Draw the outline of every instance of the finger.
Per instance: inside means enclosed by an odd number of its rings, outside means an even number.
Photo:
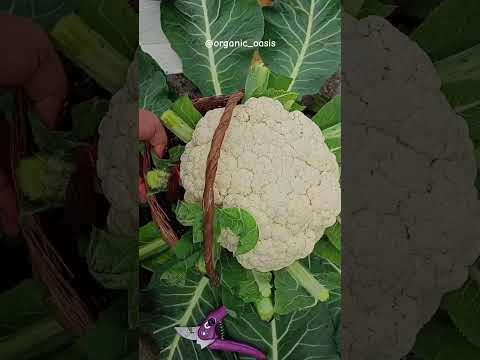
[[[40,117],[47,127],[54,128],[63,110],[68,90],[68,81],[62,64],[47,34],[37,25],[28,19],[0,13],[0,21],[2,28],[0,35],[0,79],[0,87],[5,88],[23,87],[27,95],[34,103]]]
[[[19,217],[16,195],[14,189],[6,172],[0,169],[0,207],[1,223],[1,227],[6,235],[10,237],[14,237],[18,235],[20,229],[18,215]]]
[[[148,142],[153,148],[155,152],[159,157],[163,157],[167,147],[168,143],[168,139],[167,134],[163,126],[158,118],[152,112],[141,109],[139,111],[139,137],[140,141]]]
[[[143,179],[141,178],[140,178],[138,186],[139,199],[140,203],[147,203],[148,200],[147,189],[146,185]]]

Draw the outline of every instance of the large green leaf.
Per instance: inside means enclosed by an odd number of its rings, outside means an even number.
[[[316,300],[290,275],[286,269],[275,272],[275,312],[282,315],[310,307],[315,306]],[[314,254],[303,260],[302,263],[310,271],[317,280],[329,290],[330,296],[326,304],[331,310],[331,317],[333,322],[338,323],[340,311],[340,269],[333,263]]]
[[[324,105],[312,119],[322,130],[327,129],[327,128],[337,124],[341,121],[341,96],[335,96],[334,98]]]
[[[312,304],[307,308],[299,308],[283,316],[278,316],[271,322],[264,321],[259,318],[253,305],[244,303],[260,296],[258,283],[264,284],[266,279],[256,279],[255,274],[240,267],[232,257],[223,256],[221,270],[222,275],[221,290],[222,296],[220,300],[206,278],[190,271],[184,286],[172,285],[158,278],[143,294],[142,317],[142,327],[152,334],[160,348],[160,358],[169,360],[184,359],[223,359],[225,354],[212,353],[207,350],[200,351],[199,347],[192,342],[179,337],[173,329],[178,326],[197,326],[210,311],[218,307],[220,302],[233,311],[226,319],[227,338],[248,343],[257,347],[269,355],[269,359],[305,359],[314,354],[322,358],[335,360],[340,359],[337,341],[339,325],[339,273],[332,275],[330,266],[324,262],[316,260],[310,262],[305,259],[305,264],[309,267],[313,274],[329,284],[334,291],[329,303]],[[248,359],[240,355],[239,359]]]
[[[227,307],[240,313],[244,310],[244,303],[253,303],[261,299],[263,296],[269,296],[268,289],[265,288],[266,284],[271,280],[271,273],[263,273],[270,276],[270,279],[260,279],[262,275],[257,276],[254,271],[243,268],[233,256],[224,252],[221,258],[221,284],[225,291],[222,291],[222,297],[226,297]],[[260,291],[260,285],[265,293],[265,295]]]
[[[139,108],[153,112],[159,117],[171,106],[171,102],[168,98],[168,88],[165,76],[160,67],[152,57],[139,48],[138,53],[139,85]]]
[[[460,331],[471,343],[480,348],[480,289],[473,280],[469,280],[462,288],[446,295],[443,300],[442,307],[447,310],[451,319]]]
[[[402,0],[401,5],[399,10],[402,14],[419,19],[423,19],[436,7],[444,0],[424,0],[420,1],[416,0]]]
[[[74,9],[77,2],[76,0],[5,0],[0,2],[0,13],[6,12],[14,15],[31,18],[34,21],[42,26],[47,30],[50,30],[60,18],[69,13]]]
[[[476,360],[480,358],[480,348],[476,347],[467,341],[450,322],[437,314],[429,323],[427,323],[417,336],[416,342],[413,350],[418,355],[427,360],[450,360],[454,359],[463,360]]]
[[[341,96],[336,96],[324,105],[312,119],[321,129],[325,139],[325,142],[332,153],[336,155],[338,163],[341,164]]]
[[[469,127],[470,136],[475,143],[480,142],[480,78],[476,79],[466,80],[444,84],[442,89],[455,111],[465,119]]]
[[[123,359],[130,354],[134,353],[137,347],[138,341],[135,331],[129,331],[127,315],[127,302],[125,298],[121,298],[112,304],[108,309],[101,313],[99,319],[89,331],[78,340],[78,346],[85,351],[89,360],[112,360]]]
[[[158,64],[152,56],[144,51],[139,47],[137,52],[139,77],[139,81],[140,85],[151,78],[156,72],[162,71],[161,67]]]
[[[342,228],[341,223],[337,221],[333,226],[331,226],[325,230],[325,234],[328,239],[333,246],[340,251],[341,251],[341,244]]]
[[[150,111],[159,116],[170,107],[171,103],[167,96],[166,90],[167,86],[166,79],[163,73],[159,71],[146,81],[140,84],[140,95],[139,108]]]
[[[142,296],[143,300],[141,326],[152,335],[159,347],[160,351],[159,359],[168,360],[195,359],[201,360],[208,359],[221,359],[222,357],[209,351],[208,349],[200,350],[200,347],[193,342],[180,337],[175,331],[174,327],[196,326],[205,318],[208,313],[219,306],[216,294],[210,286],[208,279],[190,271],[185,286],[170,286],[160,280],[152,284],[148,290],[143,292]]]
[[[340,37],[341,29],[340,0],[284,0],[286,1],[275,2],[274,6],[264,8],[265,24],[265,39],[270,39],[276,42],[276,47],[264,48],[260,49],[261,55],[267,66],[274,72],[288,77],[292,79],[288,89],[297,92],[301,95],[318,93],[325,80],[331,76],[338,68],[340,61]]]
[[[263,19],[260,7],[257,0],[178,0],[176,1],[163,1],[161,5],[161,18],[162,28],[174,49],[182,60],[185,75],[195,83],[205,96],[225,94],[231,93],[243,87],[248,71],[254,49],[253,42],[261,39],[263,34]],[[250,47],[206,47],[206,41],[247,41]]]
[[[435,66],[440,76],[443,83],[447,83],[454,82],[476,78],[476,79],[480,78],[480,40],[478,44],[461,52],[448,57],[439,61],[435,62]]]
[[[46,295],[44,287],[38,282],[32,279],[26,279],[14,288],[1,294],[0,297],[0,339],[4,339],[11,333],[13,329],[19,329],[47,316],[49,311],[45,296]]]
[[[268,359],[276,360],[281,359],[286,360],[309,359],[317,358],[317,359],[340,360],[340,354],[336,342],[336,327],[330,316],[328,305],[319,302],[316,306],[273,319],[270,323],[260,320],[253,307],[249,307],[249,311],[237,318],[228,317],[225,323],[229,338],[248,343],[260,349],[267,354]],[[239,355],[240,360],[246,360],[251,358]]]
[[[412,39],[416,41],[430,56],[435,61],[439,60],[467,49],[479,43],[480,23],[478,20],[480,17],[480,8],[478,0],[445,0],[438,6],[412,34]]]
[[[105,99],[96,97],[78,104],[73,107],[71,112],[72,122],[72,133],[73,137],[79,140],[84,140],[94,138],[98,133],[98,127],[109,108],[109,102]]]
[[[336,266],[340,268],[341,266],[341,252],[330,242],[325,239],[321,239],[316,245],[314,249],[315,254],[323,258],[324,259],[329,261]]]
[[[127,0],[80,0],[78,4],[77,12],[88,25],[101,35],[116,49],[128,58],[132,58],[138,45],[138,29],[139,25],[138,16]]]
[[[137,273],[138,251],[138,242],[134,239],[114,235],[98,229],[94,229],[91,236],[91,242],[87,251],[87,260],[90,272],[102,285],[109,289],[128,289],[131,284],[131,275]]]
[[[386,4],[380,0],[365,0],[362,8],[358,15],[359,18],[361,18],[374,15],[384,17],[388,17],[397,7],[396,5]]]
[[[350,14],[354,16],[358,14],[362,7],[365,1],[366,0],[342,0],[342,5],[345,11]]]
[[[475,143],[480,143],[480,60],[480,44],[435,63],[437,69],[442,80],[442,89],[452,106],[458,114],[465,118],[469,127],[470,136]]]

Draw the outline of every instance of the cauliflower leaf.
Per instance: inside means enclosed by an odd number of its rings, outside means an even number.
[[[292,111],[296,110],[303,111],[304,107],[298,103],[299,93],[287,90],[290,83],[291,79],[273,73],[263,64],[253,64],[250,69],[245,86],[245,94],[242,101],[244,104],[250,97],[268,97],[279,101],[287,111]]]
[[[312,119],[319,128],[323,130],[328,128],[337,124],[341,121],[341,96],[337,95],[332,99],[322,106],[315,116]]]
[[[243,269],[231,255],[222,259],[222,286],[220,292],[212,288],[207,278],[192,271],[187,272],[184,284],[176,283],[168,283],[158,278],[152,281],[148,289],[142,291],[142,308],[140,327],[152,334],[159,348],[161,357],[174,360],[185,359],[224,359],[224,353],[211,352],[207,349],[201,350],[190,341],[182,338],[177,334],[174,328],[180,326],[197,326],[208,312],[222,304],[226,305],[229,310],[229,316],[224,320],[229,339],[248,343],[262,350],[272,359],[289,359],[306,358],[311,355],[313,346],[317,354],[329,359],[340,360],[337,339],[337,313],[332,311],[333,307],[326,303],[319,303],[309,308],[294,311],[284,316],[278,316],[270,321],[264,321],[258,315],[254,304],[246,304],[237,298],[237,308],[226,296],[231,289],[235,296],[241,291],[243,295],[253,298],[253,295],[261,296],[258,286],[254,292],[256,284],[251,271]],[[253,291],[247,294],[249,288]],[[240,356],[242,360],[248,358]]]
[[[183,119],[183,121],[189,125],[193,130],[196,126],[196,125],[201,118],[202,117],[201,113],[197,110],[188,96],[180,96],[172,105],[170,109]]]
[[[138,243],[134,239],[127,237],[114,235],[99,229],[93,229],[90,244],[87,251],[86,257],[90,273],[104,286],[109,289],[128,289],[131,281],[131,276],[138,276],[137,265],[138,265],[137,250]]]
[[[417,336],[417,341],[413,350],[418,355],[425,359],[446,360],[454,359],[471,360],[477,360],[480,356],[480,349],[472,345],[458,330],[453,327],[447,319],[435,316],[420,332]]]
[[[318,0],[288,0],[286,1],[276,2],[273,6],[264,8],[265,24],[265,39],[270,39],[276,42],[276,47],[266,47],[260,49],[260,54],[266,65],[276,73],[280,74],[292,79],[287,90],[299,92],[300,96],[317,93],[323,84],[338,68],[340,61],[340,34],[341,30],[340,1]]]
[[[234,254],[239,255],[245,254],[255,248],[259,237],[259,230],[254,217],[244,209],[234,208],[227,208],[225,209],[217,209],[216,214],[218,217],[218,223],[222,229],[228,229],[234,233],[239,239],[239,244]]]
[[[305,280],[298,277],[292,276],[292,272],[286,268],[279,271],[274,272],[275,290],[275,313],[282,315],[288,314],[292,312],[314,306],[318,301],[305,289],[303,283]],[[305,259],[298,262],[312,274],[316,281],[328,289],[329,296],[325,303],[332,309],[332,314],[339,315],[340,311],[340,280],[341,278],[339,268],[330,262],[314,254]]]
[[[262,40],[263,30],[263,18],[261,10],[256,0],[231,1],[180,0],[175,2],[163,1],[161,5],[161,18],[162,28],[170,43],[181,59],[185,74],[201,91],[204,96],[227,94],[235,92],[243,86],[254,50],[252,42]],[[251,48],[238,46],[225,46],[212,43],[215,41],[247,41]],[[189,34],[188,40],[184,34]]]
[[[442,301],[442,308],[447,311],[452,321],[463,335],[474,345],[480,349],[480,309],[479,305],[480,293],[480,287],[472,280],[468,280],[466,284],[461,288],[446,295]]]
[[[220,302],[215,290],[211,287],[207,278],[190,270],[186,275],[184,284],[174,283],[167,283],[158,279],[152,280],[149,288],[141,292],[142,303],[140,321],[141,328],[151,333],[160,351],[159,358],[175,360],[187,359],[210,360],[222,360],[222,354],[212,352],[207,348],[202,350],[190,341],[179,336],[173,328],[187,326],[197,326],[211,310],[220,306]]]
[[[319,241],[316,245],[314,249],[314,253],[319,256],[326,260],[330,261],[331,263],[340,268],[341,266],[341,252],[330,243],[332,242],[327,241],[324,239]]]
[[[293,312],[287,315],[273,318],[271,322],[262,321],[257,314],[253,306],[247,306],[247,310],[238,318],[228,317],[225,322],[226,329],[230,337],[236,340],[244,341],[262,350],[271,359],[283,359],[287,360],[302,359],[307,359],[312,356],[313,350],[316,357],[324,359],[340,360],[340,350],[337,343],[337,328],[331,317],[330,311],[327,305],[321,302],[314,306]],[[239,360],[246,360],[250,358],[243,356],[239,356]]]
[[[228,230],[238,237],[239,241],[239,245],[236,253],[242,255],[254,249],[259,238],[259,230],[255,219],[250,213],[243,209],[235,208],[217,208],[215,211],[215,222],[214,226],[215,238],[217,240],[223,230]],[[199,204],[180,201],[177,205],[175,212],[178,221],[185,226],[191,226],[193,229],[193,243],[203,242],[203,210]]]

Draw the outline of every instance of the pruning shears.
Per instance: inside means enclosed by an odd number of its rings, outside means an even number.
[[[234,352],[255,358],[256,359],[266,360],[268,358],[261,351],[247,344],[224,339],[223,321],[228,314],[225,306],[221,306],[220,308],[210,313],[207,317],[199,326],[193,327],[175,327],[176,332],[182,337],[189,340],[194,341],[203,349],[207,348],[211,350],[229,352]]]

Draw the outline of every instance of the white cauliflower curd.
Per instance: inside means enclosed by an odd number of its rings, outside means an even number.
[[[334,224],[341,208],[340,174],[336,159],[326,145],[321,131],[314,122],[299,111],[289,112],[284,109],[281,103],[270,98],[251,98],[244,104],[236,106],[223,144],[214,188],[216,205],[225,208],[235,207],[247,210],[255,217],[260,231],[259,240],[254,250],[236,257],[243,267],[264,272],[281,269],[310,254],[327,227]],[[181,159],[181,179],[186,191],[185,200],[191,202],[201,202],[204,188],[206,163],[213,134],[225,109],[210,110],[200,121]],[[220,244],[234,253],[239,239],[228,230],[224,230],[220,236]]]

